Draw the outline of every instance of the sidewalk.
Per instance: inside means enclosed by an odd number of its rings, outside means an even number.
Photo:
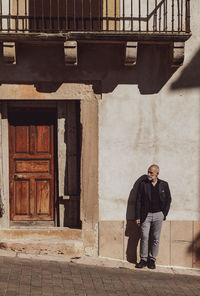
[[[76,258],[37,256],[33,256],[21,254],[9,253],[0,251],[0,296],[19,296],[31,295],[58,296],[62,295],[71,296],[115,296],[188,296],[200,296],[200,270],[195,270],[160,267],[153,271],[146,268],[142,270],[135,269],[134,265],[129,263],[101,258],[89,258],[91,257]]]

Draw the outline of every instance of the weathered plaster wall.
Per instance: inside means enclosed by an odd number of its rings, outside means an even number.
[[[120,16],[123,17],[123,16],[128,17],[133,17],[134,21],[133,26],[135,31],[139,29],[139,19],[140,21],[140,29],[144,32],[148,26],[150,32],[154,29],[152,28],[157,25],[157,30],[163,30],[166,25],[169,31],[172,29],[172,5],[171,1],[157,1],[153,0],[143,1],[120,0]],[[173,25],[175,32],[178,28],[178,20],[176,17],[178,14],[178,6],[181,7],[180,3],[178,1],[174,1],[174,6],[173,8],[174,12],[174,16],[175,16]],[[125,26],[126,30],[131,30],[131,20],[126,20],[125,22],[121,21],[120,24],[121,30]],[[185,0],[183,2],[182,14],[185,15]],[[167,17],[164,23],[163,18],[167,11]],[[162,18],[162,21],[159,19]]]
[[[133,185],[140,176],[146,173],[148,166],[154,162],[160,164],[160,178],[168,181],[170,185],[173,201],[168,220],[200,220],[199,182],[200,166],[200,88],[199,71],[200,57],[199,22],[200,4],[194,0],[191,4],[191,27],[193,35],[186,43],[184,65],[178,69],[170,70],[167,65],[167,52],[163,53],[162,48],[139,46],[137,67],[131,73],[136,83],[131,85],[128,81],[116,87],[112,92],[104,93],[102,99],[99,103],[99,190],[100,220],[125,220],[127,208],[129,208],[129,219],[134,217],[133,213],[134,203],[128,205],[129,194]]]

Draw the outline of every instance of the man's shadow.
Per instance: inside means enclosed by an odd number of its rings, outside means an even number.
[[[134,184],[129,195],[127,206],[126,217],[126,223],[125,236],[128,237],[127,247],[126,254],[126,258],[128,262],[135,263],[137,262],[137,249],[141,234],[140,229],[136,223],[135,220],[135,206],[137,194],[140,182],[141,183],[145,178],[146,180],[147,175],[142,175],[142,176],[138,178],[136,182]]]

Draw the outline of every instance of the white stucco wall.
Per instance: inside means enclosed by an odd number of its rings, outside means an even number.
[[[200,25],[199,21],[200,9],[200,1],[193,1],[191,7],[191,26],[193,35],[186,43],[184,65],[175,72],[158,93],[144,95],[140,93],[137,84],[130,85],[118,85],[112,93],[103,94],[102,99],[99,103],[99,220],[125,220],[129,194],[134,183],[140,176],[144,174],[151,163],[157,163],[160,167],[160,178],[169,182],[173,200],[168,219],[173,220],[200,220],[200,78],[192,85],[186,85],[180,88],[173,88],[174,83],[181,80],[185,72],[192,71],[191,64],[195,64],[195,58],[198,58],[198,53],[200,49]]]
[[[9,13],[9,0],[3,0],[2,3],[2,14],[4,15],[8,15]],[[2,26],[4,30],[8,29],[8,23],[6,19],[3,19],[2,24]]]
[[[174,14],[174,19],[173,28],[176,32],[178,29],[178,20],[177,16],[179,11],[180,16],[182,14],[184,19],[185,14],[186,0],[183,1],[181,6],[181,1],[174,1],[174,6],[172,7],[172,1],[157,1],[157,6],[155,0],[148,0],[148,6],[147,1],[141,0],[120,0],[120,16],[130,17],[132,16],[134,18],[133,29],[135,31],[139,30],[139,16],[141,23],[141,30],[145,32],[148,21],[149,31],[153,31],[153,27],[156,25],[155,20],[157,23],[157,30],[163,31],[165,26],[167,26],[168,31],[172,30],[172,14]],[[125,30],[131,30],[131,23],[129,19],[124,23],[122,20],[120,24],[122,29],[125,24]],[[164,26],[164,14],[166,18]]]

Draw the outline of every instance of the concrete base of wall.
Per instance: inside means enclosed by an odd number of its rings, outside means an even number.
[[[95,249],[99,251],[99,256],[109,258],[123,260],[134,263],[139,260],[140,229],[135,223],[135,221],[100,221],[99,224],[98,238],[95,244],[95,230],[85,230],[65,228],[31,229],[0,229],[0,250],[11,250],[20,253],[40,255],[61,255],[75,257],[80,257],[86,255],[93,256],[97,255]],[[200,221],[164,221],[161,235],[159,255],[157,259],[157,264],[167,266],[177,266],[191,268],[200,268]]]
[[[200,221],[164,221],[161,235],[160,244],[159,255],[157,259],[157,264],[168,266],[178,266],[192,268],[200,268]],[[126,260],[133,263],[139,260],[139,252],[140,230],[135,223],[135,221],[101,221],[99,224],[99,256],[123,260]]]

